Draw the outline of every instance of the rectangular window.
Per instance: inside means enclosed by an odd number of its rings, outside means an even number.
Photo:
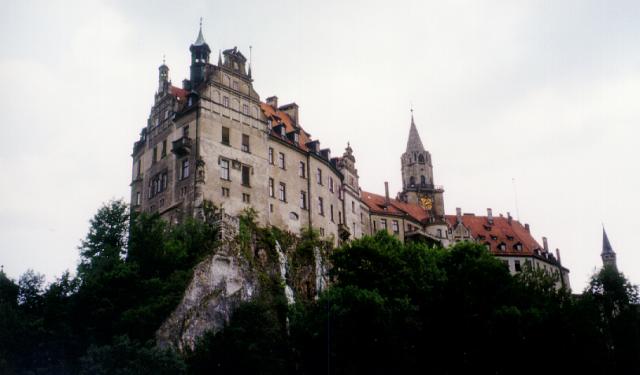
[[[342,212],[340,211],[338,211],[339,220],[339,224],[342,224]]]
[[[318,184],[320,185],[324,184],[322,182],[322,170],[319,168],[318,168],[316,173],[317,181]]]
[[[223,99],[223,106],[228,108],[229,106],[229,98],[226,96],[224,96]]]
[[[243,202],[246,203],[250,203],[250,194],[244,193],[243,194]]]
[[[250,167],[245,165],[243,165],[242,168],[242,185],[247,186],[247,187],[250,186]]]
[[[235,90],[239,90],[239,85],[238,81],[233,81],[232,84],[232,88]]]
[[[229,161],[224,159],[223,158],[220,162],[221,170],[221,178],[224,180],[230,180]]]
[[[164,158],[166,156],[167,152],[167,143],[166,139],[162,141],[161,158]]]
[[[138,192],[136,194],[135,204],[138,205],[142,204],[141,203],[141,194],[142,193]]]
[[[152,160],[154,164],[157,160],[157,146],[154,146],[153,151]]]
[[[373,228],[374,232],[377,231],[377,221],[374,220],[373,223]]]
[[[138,178],[141,176],[141,159],[138,159],[136,163],[136,166],[135,177]]]
[[[249,141],[249,135],[243,134],[242,137],[242,143],[241,147],[242,151],[246,152],[250,152]]]
[[[223,187],[222,188],[222,196],[225,197],[229,197],[229,194],[230,192],[229,188]]]
[[[226,145],[229,145],[230,143],[230,133],[229,128],[225,127],[222,127],[221,130],[221,142]]]
[[[324,216],[324,212],[323,199],[324,198],[320,197],[318,199],[318,211],[320,215]]]
[[[269,196],[271,197],[275,197],[274,186],[274,180],[273,178],[269,178]]]
[[[299,176],[303,178],[306,178],[306,166],[304,162],[300,161],[299,166]]]
[[[168,177],[167,173],[164,173],[161,175],[161,179],[162,191],[166,190],[168,183]]]
[[[283,182],[279,183],[279,198],[281,201],[286,202],[286,187],[285,183],[281,183]]]
[[[248,115],[249,115],[249,106],[247,104],[243,104],[243,114]]]
[[[330,176],[329,179],[329,189],[332,194],[334,191],[334,186],[333,177]]]
[[[285,166],[285,155],[283,153],[279,153],[278,158],[279,167],[282,169],[286,169]]]
[[[189,177],[189,161],[188,159],[184,159],[181,164],[181,179],[185,179],[185,178]]]
[[[397,220],[393,220],[392,223],[392,229],[394,234],[398,234],[399,232],[399,224]]]
[[[325,233],[324,228],[319,228],[320,236],[324,237],[325,235]]]
[[[437,229],[437,234],[438,238],[442,238],[442,229]]]
[[[387,221],[386,219],[382,219],[380,220],[381,224],[381,230],[386,230],[387,228]]]
[[[352,213],[355,213],[355,203],[353,200],[351,203]]]
[[[307,196],[305,191],[301,191],[300,194],[300,208],[303,209],[307,209]]]
[[[330,205],[330,219],[333,223],[334,221],[334,209],[333,205]]]
[[[516,272],[520,272],[522,269],[521,270],[521,265],[519,260],[514,260],[514,267]]]
[[[269,164],[274,164],[274,149],[270,147],[268,151],[269,152],[268,157]]]

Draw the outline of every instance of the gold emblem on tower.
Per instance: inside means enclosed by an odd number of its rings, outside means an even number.
[[[432,208],[432,200],[428,197],[424,196],[420,198],[420,204],[423,208],[427,210],[431,210]]]

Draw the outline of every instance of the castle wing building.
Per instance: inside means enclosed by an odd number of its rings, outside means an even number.
[[[229,217],[236,217],[250,207],[258,213],[257,221],[264,226],[269,225],[297,233],[304,228],[313,228],[336,245],[348,240],[384,230],[404,241],[419,241],[446,246],[461,241],[473,241],[484,244],[507,264],[512,272],[519,272],[529,264],[559,275],[559,284],[568,286],[567,270],[560,265],[559,254],[555,257],[548,251],[545,238],[541,247],[533,238],[527,227],[509,217],[477,216],[458,213],[454,216],[445,215],[443,187],[435,184],[431,153],[425,149],[412,113],[406,150],[401,156],[402,190],[392,199],[386,184],[384,195],[362,191],[354,151],[349,143],[341,156],[332,157],[330,148],[325,148],[303,128],[299,106],[295,103],[279,104],[277,96],[270,96],[263,101],[254,89],[250,63],[238,48],[224,49],[215,64],[210,61],[211,49],[204,37],[201,26],[195,41],[189,48],[191,57],[190,74],[179,87],[173,85],[169,77],[169,67],[164,63],[159,67],[158,86],[147,122],[132,147],[131,210],[158,214],[173,223],[187,216],[203,218],[207,207],[218,207]]]

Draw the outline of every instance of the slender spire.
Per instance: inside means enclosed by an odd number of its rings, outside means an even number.
[[[602,251],[601,256],[604,266],[611,266],[617,269],[616,254],[613,250],[603,225],[603,234]]]
[[[602,250],[602,254],[615,254],[615,252],[613,250],[607,235],[604,226],[603,229],[603,239]]]
[[[203,36],[202,31],[202,16],[200,19],[200,24],[198,36],[194,44],[194,46],[198,46],[205,45],[206,43]]]
[[[219,53],[218,66],[222,66],[222,57],[221,50],[219,50]]]
[[[413,109],[411,109],[411,123],[408,141],[407,144],[406,152],[421,151],[425,151],[425,150],[419,135],[414,121],[413,113]]]
[[[251,69],[252,55],[252,47],[250,44],[249,49],[250,51],[248,71],[248,76],[251,77],[252,75]]]

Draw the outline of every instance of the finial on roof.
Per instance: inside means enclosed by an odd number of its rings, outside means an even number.
[[[198,46],[206,44],[202,32],[202,17],[200,17],[200,24],[198,36],[194,44],[196,46]]]
[[[252,74],[251,71],[252,54],[252,47],[250,44],[249,48],[250,52],[249,61],[248,71],[248,75],[250,78]]]
[[[219,53],[218,66],[222,66],[222,58],[221,51],[219,48]]]
[[[163,65],[166,65],[166,56],[164,53],[162,59]]]

